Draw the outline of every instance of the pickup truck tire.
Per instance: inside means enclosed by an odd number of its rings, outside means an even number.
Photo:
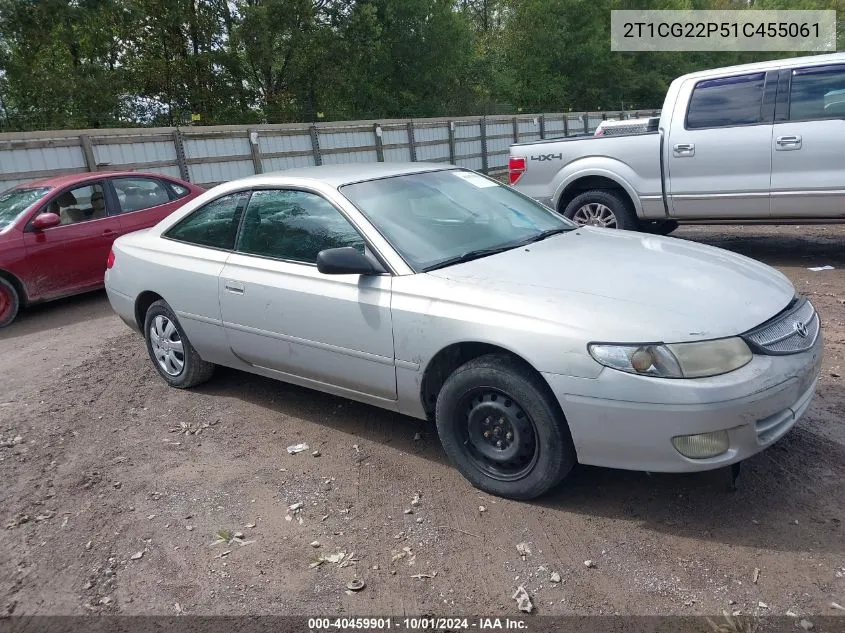
[[[526,364],[506,354],[489,354],[471,360],[457,369],[447,378],[437,398],[435,419],[439,437],[445,452],[455,466],[475,487],[497,496],[523,500],[535,498],[559,484],[576,464],[576,453],[568,425],[560,408],[544,381]]]
[[[613,190],[603,189],[597,189],[581,193],[569,202],[564,210],[563,215],[580,225],[595,226],[627,230],[638,230],[638,224],[636,216],[629,202]]]

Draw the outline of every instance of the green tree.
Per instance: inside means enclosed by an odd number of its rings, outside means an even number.
[[[128,87],[126,74],[122,65],[124,58],[122,43],[131,28],[130,15],[119,0],[83,0],[73,3],[56,0],[29,2],[18,0],[0,0],[0,69],[3,74],[1,103],[7,126],[22,129],[40,129],[60,127],[96,127],[113,125],[121,121],[123,110],[121,96]]]

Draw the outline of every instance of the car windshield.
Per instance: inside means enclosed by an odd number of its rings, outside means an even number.
[[[38,187],[36,188],[15,188],[0,192],[0,231],[9,226],[18,216],[44,197],[50,191],[50,187]]]
[[[536,202],[493,180],[468,170],[442,170],[397,176],[347,185],[340,188],[341,193],[361,211],[415,271],[425,271],[503,251],[562,232],[578,228],[575,224]]]

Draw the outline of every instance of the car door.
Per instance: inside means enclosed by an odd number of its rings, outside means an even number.
[[[233,352],[244,361],[253,365],[385,399],[396,399],[396,387],[392,324],[390,311],[391,275],[324,275],[317,270],[316,259],[319,250],[351,245],[364,251],[366,241],[338,209],[317,193],[290,189],[266,189],[253,191],[243,219],[235,251],[227,261],[220,277],[220,303],[224,325]]]
[[[845,64],[782,70],[771,146],[772,166],[772,216],[786,218],[822,218],[845,217]]]
[[[109,180],[114,190],[121,218],[123,232],[127,233],[153,226],[182,205],[163,181],[155,178],[138,176],[139,177],[116,177]]]
[[[102,286],[109,251],[121,228],[120,219],[115,213],[114,204],[108,194],[104,181],[95,181],[65,189],[52,196],[33,217],[41,213],[54,213],[60,217],[62,223],[50,228],[38,230],[28,224],[24,233],[24,243],[39,296],[46,299]]]
[[[774,103],[777,85],[777,72],[760,72],[714,79],[690,80],[682,86],[677,103],[688,103],[687,108],[677,107],[672,116],[666,151],[667,167],[667,191],[674,215],[679,218],[753,218],[766,217],[770,214],[769,196],[771,169],[771,140]]]

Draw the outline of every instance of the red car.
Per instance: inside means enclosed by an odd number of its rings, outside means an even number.
[[[113,241],[120,235],[153,226],[189,200],[203,193],[204,189],[183,181],[157,174],[130,172],[96,172],[55,177],[19,185],[0,193],[0,328],[11,323],[22,306],[97,289],[103,285],[107,259]]]

